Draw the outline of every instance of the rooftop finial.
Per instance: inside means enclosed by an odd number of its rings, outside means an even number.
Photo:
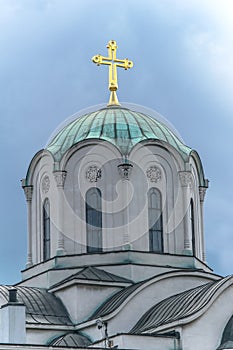
[[[116,90],[118,89],[117,72],[117,67],[121,67],[125,69],[126,70],[133,67],[133,62],[127,59],[120,59],[116,58],[117,45],[115,40],[110,40],[107,46],[108,50],[108,57],[103,56],[99,54],[93,57],[92,61],[98,65],[98,66],[103,64],[109,66],[109,83],[110,97],[109,101],[108,106],[113,105],[120,105],[117,97]]]

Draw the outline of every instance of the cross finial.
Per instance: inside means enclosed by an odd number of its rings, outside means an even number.
[[[120,105],[117,97],[116,90],[118,89],[117,72],[117,67],[121,67],[125,69],[126,70],[133,67],[133,62],[127,59],[120,59],[116,58],[116,54],[117,46],[116,41],[112,40],[110,40],[107,46],[108,52],[108,57],[103,56],[99,54],[93,57],[92,61],[98,65],[108,65],[109,67],[109,83],[110,97],[109,101],[108,106],[113,105]]]

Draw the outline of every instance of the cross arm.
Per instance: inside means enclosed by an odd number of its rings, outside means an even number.
[[[111,65],[112,63],[109,57],[106,57],[98,54],[98,55],[93,56],[92,61],[98,65],[104,64],[105,65]]]
[[[133,66],[133,62],[129,60],[127,58],[123,60],[117,59],[115,59],[116,65],[118,67],[122,67],[126,70],[132,68]]]

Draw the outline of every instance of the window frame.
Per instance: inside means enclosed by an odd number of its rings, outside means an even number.
[[[147,198],[148,196],[148,221],[149,243],[149,250],[150,252],[159,253],[164,253],[163,227],[162,201],[162,197],[161,193],[157,188],[153,187],[151,187],[148,191]],[[157,203],[153,203],[153,200],[152,196],[158,197],[156,199]],[[154,216],[158,218],[155,222]]]
[[[50,210],[50,203],[49,198],[45,198],[44,202],[43,203],[43,210],[42,214],[43,218],[43,261],[45,261],[51,258],[51,229]]]
[[[102,234],[102,195],[100,189],[96,187],[92,187],[87,190],[85,198],[86,225],[86,245],[87,253],[98,253],[102,252],[103,248],[102,239],[103,241]]]

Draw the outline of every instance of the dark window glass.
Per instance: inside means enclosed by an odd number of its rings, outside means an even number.
[[[45,199],[43,207],[43,259],[46,260],[50,258],[50,205],[48,197],[47,199]]]
[[[92,188],[87,191],[86,196],[86,217],[87,239],[87,252],[98,252],[102,251],[102,206],[101,193],[99,189],[95,188]]]
[[[155,252],[162,253],[163,251],[163,231],[162,214],[162,210],[161,195],[159,190],[155,188],[151,188],[148,193],[148,203],[149,225],[149,247],[150,251]]]

